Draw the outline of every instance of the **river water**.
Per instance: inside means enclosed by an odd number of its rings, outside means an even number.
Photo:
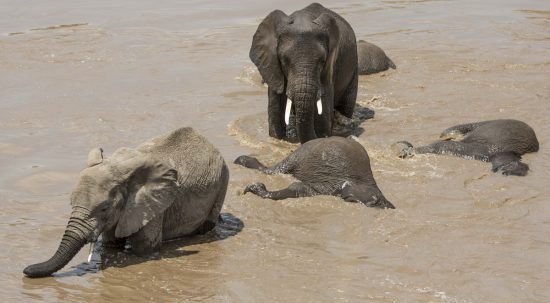
[[[373,210],[328,196],[272,201],[241,193],[246,184],[262,180],[270,188],[283,188],[293,180],[287,176],[267,176],[230,164],[231,180],[223,211],[227,222],[208,237],[166,245],[161,255],[145,261],[122,253],[106,258],[98,255],[87,265],[85,248],[57,276],[33,280],[22,276],[24,266],[46,259],[56,250],[70,212],[69,197],[90,148],[102,146],[107,155],[122,146],[134,147],[145,140],[181,126],[193,126],[218,147],[229,164],[240,154],[253,154],[266,163],[276,163],[297,146],[267,138],[266,90],[248,56],[251,38],[260,20],[277,7],[288,14],[309,4],[303,1],[280,1],[276,4],[253,0],[225,1],[56,1],[0,0],[0,228],[0,296],[2,302],[119,301],[181,302],[186,301],[225,302],[550,302],[550,152],[547,146],[550,135],[550,1],[332,1],[325,5],[348,19],[358,37],[381,46],[399,68],[360,78],[358,102],[375,111],[375,117],[363,123],[359,140],[369,152],[374,175],[385,196],[398,208],[394,210]],[[450,157],[424,155],[401,161],[390,152],[391,143],[405,139],[417,144],[431,143],[443,129],[456,124],[498,118],[514,118],[528,122],[536,131],[542,149],[523,158],[532,167],[527,177],[506,177],[490,172],[490,164]]]

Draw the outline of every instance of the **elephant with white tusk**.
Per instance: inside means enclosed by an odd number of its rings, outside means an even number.
[[[212,229],[217,224],[226,193],[229,176],[228,169],[219,151],[201,135],[191,128],[185,127],[140,145],[137,149],[122,148],[117,150],[108,158],[103,158],[102,149],[94,149],[89,153],[88,166],[82,171],[77,185],[71,196],[72,213],[58,249],[50,259],[42,263],[31,265],[24,269],[24,274],[29,277],[41,277],[48,276],[64,267],[86,243],[95,243],[101,234],[105,246],[124,246],[127,241],[133,252],[139,255],[145,255],[158,251],[163,241],[179,238],[185,236],[204,233]]]
[[[259,25],[253,37],[249,55],[251,60],[257,67],[263,79],[268,86],[268,119],[270,136],[279,139],[285,138],[291,112],[295,113],[295,126],[298,137],[301,143],[320,137],[332,136],[332,125],[335,109],[348,118],[352,117],[356,101],[358,84],[358,66],[356,41],[354,31],[346,20],[339,15],[317,3],[314,3],[289,15],[279,10],[272,11]]]

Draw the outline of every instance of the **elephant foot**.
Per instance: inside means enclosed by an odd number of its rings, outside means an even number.
[[[374,117],[374,111],[366,107],[356,104],[353,114],[350,118],[341,113],[337,110],[334,111],[332,126],[332,135],[335,136],[347,137],[351,135],[359,135],[362,131],[360,125],[365,121]]]
[[[508,164],[501,167],[500,170],[502,174],[507,176],[511,175],[518,176],[526,176],[529,169],[529,167],[527,164],[515,161],[508,163]]]
[[[269,194],[269,193],[266,188],[265,184],[258,182],[247,186],[244,190],[244,194],[250,192],[254,194],[263,198],[268,198]]]
[[[491,156],[489,160],[492,162],[492,171],[496,172],[500,171],[504,175],[509,176],[507,175],[523,176],[527,175],[529,168],[527,164],[521,162],[521,156],[514,153],[508,152],[500,153]]]
[[[397,154],[398,157],[403,159],[412,157],[414,154],[414,148],[412,144],[406,141],[400,141],[398,142],[393,144],[392,147],[394,154]]]
[[[265,166],[259,162],[256,158],[245,155],[243,155],[238,157],[238,158],[234,160],[234,164],[240,165],[246,167],[246,168],[257,169],[264,168]]]
[[[530,167],[527,164],[523,163],[518,160],[507,161],[507,158],[497,158],[492,160],[492,172],[498,172],[500,171],[503,175],[507,176],[511,175],[520,176],[526,176]]]
[[[202,235],[207,233],[216,227],[216,222],[213,222],[209,220],[206,220],[194,233],[198,235]],[[218,218],[218,219],[219,220],[221,217]]]
[[[285,138],[286,130],[282,129],[279,129],[277,130],[273,128],[270,128],[269,131],[269,136],[280,140]]]
[[[360,120],[355,118],[356,117],[349,118],[343,115],[339,111],[334,111],[334,115],[332,125],[332,135],[337,136],[346,137],[354,134],[355,131],[361,122]]]

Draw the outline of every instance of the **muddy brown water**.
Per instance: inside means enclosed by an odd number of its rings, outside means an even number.
[[[186,124],[195,127],[220,149],[229,164],[239,154],[253,154],[269,164],[280,160],[296,146],[271,139],[266,135],[266,92],[247,56],[251,38],[260,20],[276,7],[289,13],[308,4],[303,1],[191,1],[4,1],[0,3],[0,168],[0,297],[3,302],[124,301],[287,302],[550,302],[550,152],[546,145],[550,137],[550,3],[546,1],[335,1],[325,4],[347,18],[359,38],[381,45],[399,69],[361,78],[358,102],[376,111],[375,117],[362,124],[364,131],[359,138],[369,152],[376,180],[387,198],[397,206],[396,210],[374,210],[326,196],[273,202],[240,193],[245,185],[260,179],[271,188],[282,188],[293,180],[285,176],[265,176],[230,164],[231,180],[223,211],[230,225],[220,226],[210,238],[167,244],[161,255],[145,262],[122,253],[107,258],[101,271],[99,257],[86,265],[87,248],[82,250],[71,263],[53,277],[32,280],[22,276],[24,266],[47,259],[56,249],[69,215],[69,194],[91,148],[102,145],[107,154],[122,146],[136,146],[142,141]],[[414,143],[430,143],[445,128],[454,124],[498,118],[514,118],[526,121],[536,130],[542,150],[524,157],[531,168],[528,177],[506,177],[491,173],[489,164],[444,156],[420,156],[401,161],[389,152],[392,142],[407,139]]]

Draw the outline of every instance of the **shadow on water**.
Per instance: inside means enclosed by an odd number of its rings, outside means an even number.
[[[100,241],[98,241],[90,262],[84,262],[71,268],[71,270],[53,274],[54,277],[60,277],[81,276],[92,273],[112,267],[121,268],[153,260],[169,259],[183,257],[199,253],[197,250],[182,250],[183,247],[200,244],[204,244],[223,240],[236,235],[244,229],[244,222],[230,213],[221,213],[219,223],[210,231],[204,234],[185,237],[179,239],[168,241],[163,243],[160,252],[148,257],[142,257],[134,255],[126,246],[126,249],[107,248],[102,246]]]

